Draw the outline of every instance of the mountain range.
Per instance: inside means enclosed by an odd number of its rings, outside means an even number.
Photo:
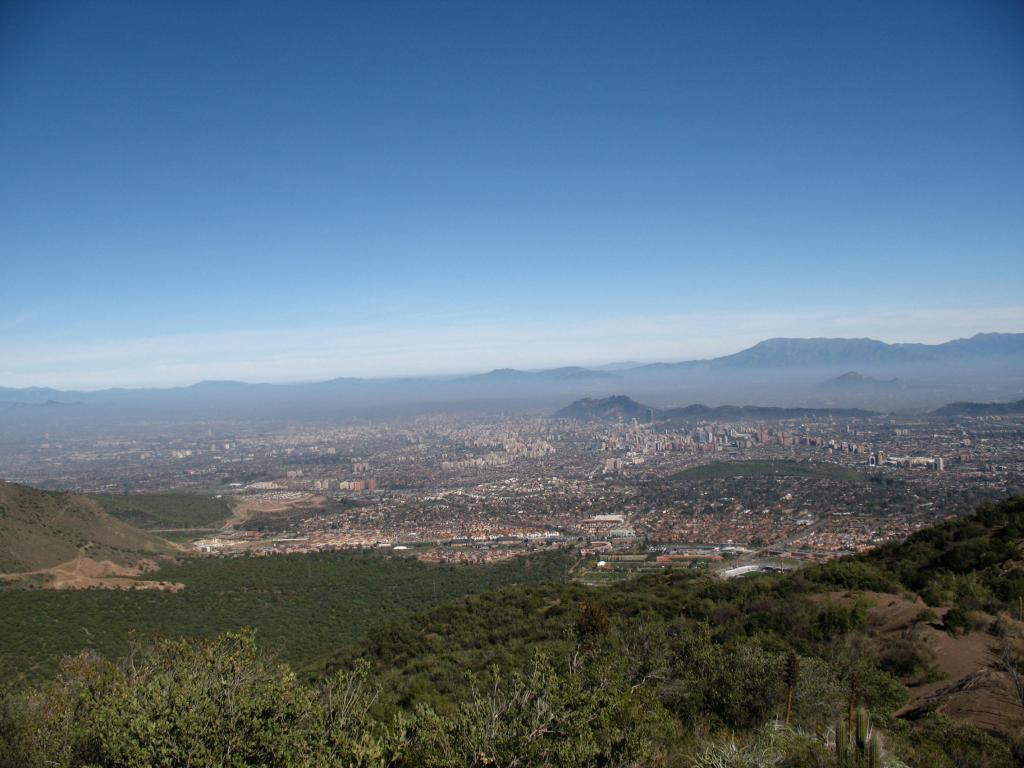
[[[847,418],[877,416],[877,413],[860,409],[846,409],[725,405],[710,407],[699,403],[678,408],[659,409],[639,403],[624,394],[601,399],[585,398],[577,401],[554,413],[553,418],[572,419],[582,421],[627,421],[635,418],[639,421],[656,420],[683,423],[693,423],[707,421],[739,421],[756,419],[762,421],[831,416]]]
[[[545,413],[572,398],[603,398],[625,390],[661,409],[680,402],[702,402],[712,407],[734,402],[756,402],[765,406],[920,411],[959,401],[1002,401],[1019,399],[1024,390],[1024,333],[987,333],[937,344],[909,343],[889,344],[873,339],[813,338],[772,338],[736,353],[706,360],[645,364],[615,363],[595,368],[571,366],[535,371],[504,369],[464,376],[366,379],[342,377],[320,382],[293,384],[256,384],[237,381],[204,381],[185,387],[63,391],[46,387],[0,388],[0,425],[33,430],[73,424],[94,424],[114,419],[253,418],[324,419],[419,408],[526,410]]]

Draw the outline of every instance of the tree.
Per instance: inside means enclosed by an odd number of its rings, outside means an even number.
[[[610,627],[610,619],[607,607],[601,603],[591,600],[583,604],[576,619],[575,628],[577,636],[580,640],[584,641],[603,636],[608,634]]]

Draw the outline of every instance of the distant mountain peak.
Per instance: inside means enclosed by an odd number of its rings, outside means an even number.
[[[499,368],[484,373],[476,374],[466,377],[467,380],[474,381],[486,381],[490,380],[505,381],[520,380],[518,379],[528,378],[531,374],[517,369],[509,368]]]
[[[896,377],[884,380],[862,374],[856,371],[850,371],[822,383],[820,388],[850,392],[876,392],[902,390],[907,388],[907,384]]]
[[[489,372],[468,377],[467,379],[473,381],[488,381],[511,382],[533,380],[566,381],[605,380],[618,378],[616,374],[608,372],[594,370],[578,366],[565,366],[556,368],[536,371],[532,372],[509,368],[496,369]]]
[[[655,409],[635,401],[625,395],[615,395],[605,398],[581,398],[552,415],[556,418],[575,419],[582,421],[605,421],[630,420],[634,418],[645,420],[658,413]]]

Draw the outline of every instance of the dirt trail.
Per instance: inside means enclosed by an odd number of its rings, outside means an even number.
[[[47,580],[41,585],[46,588],[57,589],[111,588],[124,589],[156,589],[176,592],[184,589],[184,584],[140,579],[134,578],[146,573],[152,572],[160,568],[154,560],[143,560],[136,566],[123,566],[108,560],[99,561],[81,555],[69,561],[49,568],[26,572],[0,575],[0,579],[17,581],[35,576],[43,576]]]

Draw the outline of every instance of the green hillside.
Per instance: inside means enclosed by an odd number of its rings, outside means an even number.
[[[113,658],[127,651],[131,632],[178,637],[209,637],[250,626],[257,630],[260,647],[277,653],[298,670],[318,669],[336,650],[357,640],[372,626],[453,598],[510,585],[563,581],[572,559],[564,552],[511,560],[491,566],[433,565],[408,557],[344,551],[309,554],[260,557],[192,557],[160,569],[157,579],[186,585],[181,592],[150,590],[86,590],[64,591],[12,589],[0,591],[0,681],[37,681],[53,672],[62,656],[88,649]]]
[[[694,480],[729,477],[783,476],[817,478],[859,481],[864,479],[860,473],[842,466],[825,462],[801,462],[785,460],[752,461],[719,461],[686,469],[673,475],[671,479],[682,480]]]
[[[81,495],[41,491],[24,486],[0,481],[0,573],[18,573],[48,568],[81,556],[127,565],[135,563],[140,559],[173,552],[173,547],[165,540],[111,517],[96,502]]]
[[[973,517],[951,521],[917,532],[901,544],[888,544],[858,559],[890,575],[906,588],[915,591],[931,604],[951,606],[952,610],[946,617],[947,624],[968,625],[970,612],[982,610],[995,613],[1004,610],[1024,620],[1024,498],[1017,497],[998,504],[983,504]]]
[[[681,766],[685,768],[806,767],[1011,768],[1024,758],[1024,687],[1024,623],[1015,619],[1022,596],[1018,562],[1024,537],[1024,499],[1012,499],[863,556],[806,568],[799,572],[727,580],[672,570],[599,589],[564,581],[566,562],[553,556],[476,569],[439,567],[372,553],[195,561],[160,574],[189,585],[179,594],[0,592],[0,605],[18,629],[0,637],[7,676],[33,656],[32,637],[79,634],[98,652],[73,658],[45,683],[0,702],[0,768],[16,765],[175,766],[179,765],[410,766]],[[127,649],[129,627],[213,639],[137,642],[130,665],[107,661]],[[260,631],[214,635],[254,619]],[[295,676],[279,662],[297,662],[303,674]]]
[[[218,527],[232,515],[226,499],[188,492],[161,493],[120,495],[96,494],[91,496],[109,514],[134,526],[144,529],[191,529]]]

